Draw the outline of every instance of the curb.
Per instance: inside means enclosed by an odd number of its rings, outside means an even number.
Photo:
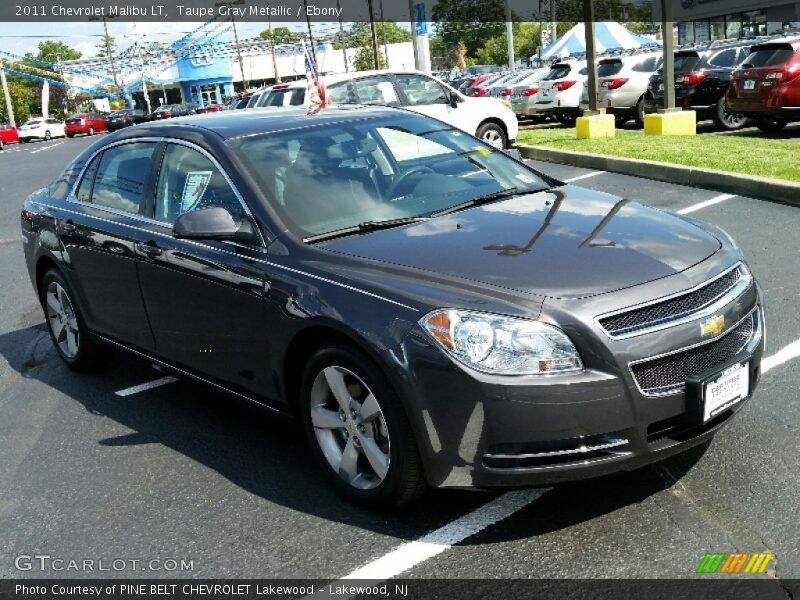
[[[784,182],[773,179],[702,168],[685,166],[654,161],[616,157],[548,148],[517,143],[516,147],[524,158],[565,164],[577,167],[606,171],[694,187],[705,188],[746,197],[751,197],[800,206],[800,183]]]

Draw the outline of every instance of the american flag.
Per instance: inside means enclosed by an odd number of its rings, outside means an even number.
[[[332,103],[324,84],[321,79],[317,64],[303,40],[303,47],[305,58],[305,66],[307,82],[307,95],[309,102],[308,115],[316,114]]]

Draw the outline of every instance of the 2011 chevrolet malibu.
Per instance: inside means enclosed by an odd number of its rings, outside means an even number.
[[[60,358],[76,370],[93,367],[103,346],[117,346],[166,369],[270,409],[299,417],[323,474],[350,499],[370,505],[400,505],[430,486],[468,487],[539,486],[637,468],[706,441],[742,407],[758,382],[764,337],[762,294],[735,242],[723,231],[706,223],[556,181],[472,136],[433,119],[401,110],[377,108],[330,109],[312,117],[292,109],[258,113],[230,112],[151,123],[110,134],[79,155],[51,185],[26,199],[21,215],[25,259]]]

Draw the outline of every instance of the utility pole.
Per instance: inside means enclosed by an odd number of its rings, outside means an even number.
[[[594,0],[583,0],[583,17],[585,28],[586,54],[588,74],[588,86],[589,114],[599,114],[606,111],[598,111],[598,98],[597,57],[595,36],[594,9]]]
[[[505,0],[505,14],[506,22],[507,44],[508,62],[510,70],[514,73],[515,69],[514,43],[513,34],[513,24],[511,20],[511,15],[510,0]]]
[[[417,25],[417,19],[414,4],[414,0],[408,0],[409,6],[410,22],[412,38],[412,44],[414,56],[415,69],[421,70],[419,55]]]
[[[245,74],[244,65],[235,21],[233,11],[230,11],[230,20],[233,28],[237,58],[239,63],[242,80],[243,90],[246,91],[247,87],[247,82]],[[239,5],[245,4],[247,0],[227,0],[215,3],[215,7]]]
[[[390,68],[389,61],[389,57],[387,40],[386,29],[386,23],[384,19],[383,0],[380,0],[379,5],[382,27],[382,32],[384,51],[384,55],[386,63],[386,68],[389,69]]]
[[[11,98],[7,82],[3,59],[0,57],[0,82],[2,85],[8,120],[8,123],[11,128],[16,128],[15,120]]]
[[[349,68],[347,54],[347,44],[342,21],[341,16],[340,0],[337,0],[337,9],[339,12],[339,21],[340,43],[342,44],[342,48],[345,71],[349,73]]]
[[[675,103],[674,53],[673,25],[672,16],[672,8],[670,0],[661,0],[662,16],[662,33],[663,63],[664,105],[664,112],[671,112],[676,110]]]
[[[315,44],[311,23],[309,15],[307,8],[307,1],[303,0],[304,9],[306,16],[307,25],[309,36],[309,41],[311,48],[313,60],[319,70],[319,64],[317,60]]]
[[[107,23],[107,18],[116,18],[109,16],[103,16],[99,17],[91,16],[87,18],[90,21],[97,21],[102,20],[104,28],[105,35],[104,39],[106,48],[107,56],[112,74],[112,79],[117,90],[119,87],[117,79],[117,74],[110,41],[111,39],[108,32]]]
[[[268,24],[269,36],[271,47],[273,67],[276,83],[281,83],[281,79],[278,71],[275,44],[272,32],[271,17],[268,13]]]
[[[374,16],[372,0],[367,0],[370,20],[373,55],[374,66],[375,70],[380,70],[380,59],[377,35]]]

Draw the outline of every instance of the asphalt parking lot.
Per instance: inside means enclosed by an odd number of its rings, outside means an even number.
[[[319,475],[297,427],[217,393],[180,381],[160,381],[164,375],[125,355],[110,352],[105,370],[89,375],[75,374],[62,364],[53,350],[23,262],[19,231],[19,209],[24,196],[50,182],[70,159],[93,140],[78,138],[14,146],[0,156],[0,424],[0,578],[86,576],[94,574],[16,569],[15,558],[23,554],[71,558],[191,560],[191,570],[142,572],[134,567],[110,575],[131,577],[290,578],[338,579],[354,573],[365,578],[398,575],[414,578],[691,578],[705,552],[771,552],[776,556],[764,577],[780,581],[800,578],[800,523],[796,512],[800,489],[800,357],[800,313],[795,309],[800,287],[796,245],[800,208],[638,178],[542,163],[533,165],[561,179],[714,222],[729,231],[741,246],[767,297],[767,341],[763,379],[755,397],[706,449],[690,452],[660,465],[591,482],[501,494],[438,490],[396,513],[374,513],[350,505],[335,494]]]

